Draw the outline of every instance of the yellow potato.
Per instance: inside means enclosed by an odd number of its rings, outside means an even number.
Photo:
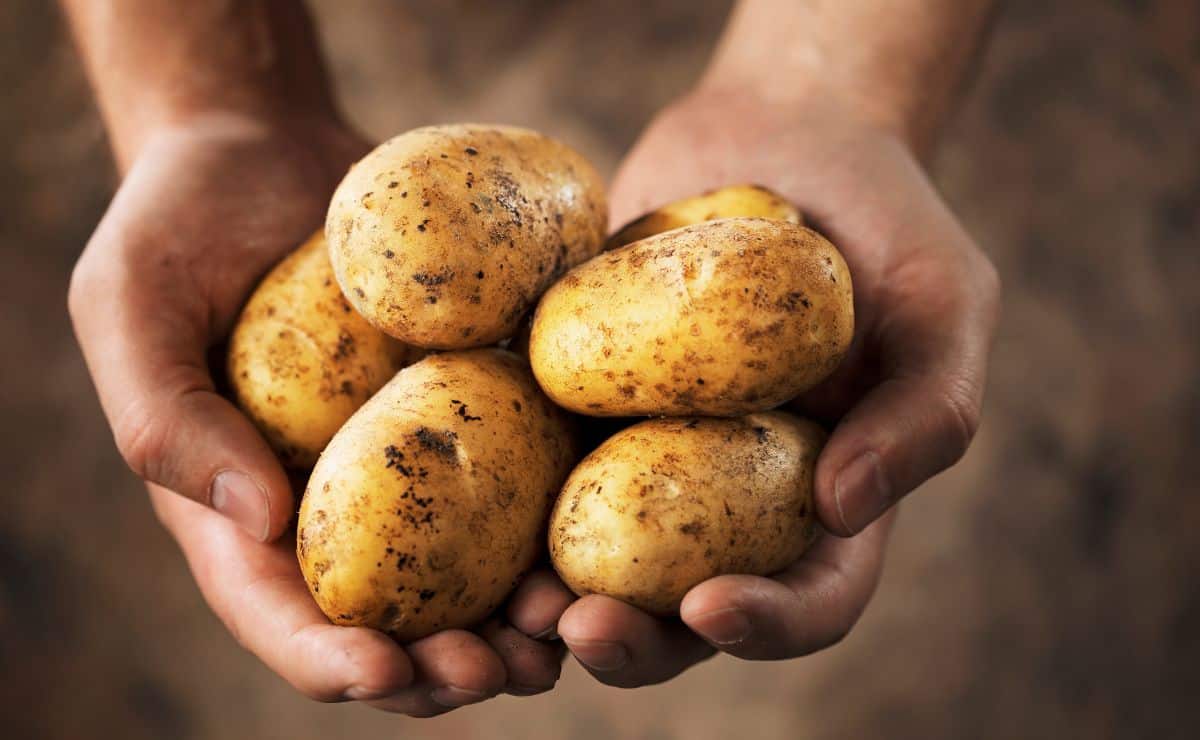
[[[600,255],[568,273],[544,295],[536,310],[529,345],[530,361],[540,385],[555,402],[571,411],[596,416],[685,415],[733,416],[772,408],[800,394],[832,373],[849,347],[853,332],[853,300],[850,273],[838,250],[818,233],[797,224],[756,218],[733,218],[706,222],[652,236]]]
[[[408,642],[443,629],[468,627],[482,620],[502,602],[539,552],[548,511],[576,456],[566,417],[541,394],[523,360],[506,350],[489,349],[433,355],[403,370],[356,413],[330,442],[312,473],[298,517],[297,551],[301,570],[318,605],[335,624],[371,626]]]
[[[376,327],[415,346],[442,349],[487,346],[513,334],[520,320],[545,289],[566,270],[596,254],[602,246],[607,216],[604,188],[599,175],[583,157],[561,143],[530,130],[506,126],[452,125],[414,129],[381,145],[353,167],[335,192],[327,216],[326,229],[336,276],[350,302]]]
[[[764,186],[744,184],[723,187],[699,195],[669,203],[628,223],[609,238],[605,248],[613,249],[662,232],[707,221],[733,217],[759,217],[781,220],[797,224],[804,223],[800,211],[786,199]]]
[[[696,584],[721,574],[770,575],[798,559],[817,534],[812,496],[815,463],[826,436],[816,424],[782,412],[767,412],[734,419],[678,418],[643,421],[614,435],[588,456],[572,472],[554,508],[550,521],[549,542],[552,563],[565,584],[577,594],[603,593],[658,615],[676,615],[683,596]]]
[[[311,468],[323,448],[344,422],[400,369],[417,357],[418,351],[379,332],[349,306],[334,279],[323,234],[319,232],[274,268],[262,281],[246,305],[232,333],[228,350],[228,373],[238,404],[259,428],[285,464],[295,468]]]

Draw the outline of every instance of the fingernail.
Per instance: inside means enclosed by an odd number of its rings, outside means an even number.
[[[689,625],[711,643],[724,646],[740,643],[746,640],[751,634],[753,627],[749,619],[742,610],[735,608],[726,608],[705,613],[689,620]]]
[[[430,695],[432,701],[442,706],[449,707],[459,707],[483,701],[488,696],[483,692],[451,686],[444,686],[433,690]]]
[[[620,643],[597,641],[567,642],[568,647],[579,662],[594,670],[604,672],[614,671],[626,665],[629,659],[629,653]]]
[[[214,478],[210,493],[210,503],[213,508],[235,522],[258,540],[265,541],[269,530],[269,506],[265,490],[246,474],[239,471],[223,471]]]
[[[890,486],[883,472],[879,455],[872,450],[860,455],[842,468],[835,481],[834,497],[843,526],[849,533],[858,533],[888,509],[892,502]]]

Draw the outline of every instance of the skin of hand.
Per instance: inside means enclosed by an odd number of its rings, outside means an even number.
[[[665,681],[718,650],[751,660],[787,659],[832,646],[847,635],[863,611],[877,583],[897,500],[963,456],[979,423],[987,359],[999,310],[998,274],[936,194],[905,136],[858,115],[831,96],[811,96],[799,103],[765,100],[745,91],[709,89],[693,93],[663,111],[645,131],[620,168],[610,193],[615,227],[663,203],[723,185],[750,182],[768,186],[798,204],[806,219],[843,251],[854,280],[856,329],[851,351],[831,378],[793,403],[796,410],[832,424],[832,434],[818,461],[815,486],[817,512],[827,534],[795,564],[770,578],[728,574],[693,587],[681,604],[681,621],[660,620],[607,596],[588,595],[568,606],[557,628],[575,657],[598,679],[613,686],[631,687]]]
[[[526,636],[550,631],[567,602],[559,585],[544,572],[530,575],[510,601],[507,618],[498,617],[475,631],[448,630],[402,647],[373,629],[331,626],[309,595],[296,560],[290,523],[296,504],[286,474],[257,430],[231,403],[216,392],[206,355],[226,337],[259,277],[321,225],[330,194],[350,163],[367,151],[367,144],[338,124],[301,119],[270,120],[238,113],[208,113],[175,121],[147,135],[72,276],[68,302],[73,323],[120,450],[132,469],[148,482],[157,515],[178,542],[208,603],[241,644],[303,693],[320,701],[361,700],[388,711],[428,717],[505,692],[528,695],[552,688],[561,670],[562,646]]]
[[[991,0],[884,0],[869,4],[797,3],[741,0],[715,68],[725,80],[771,85],[770,101],[742,95],[694,94],[660,116],[625,163],[612,193],[617,223],[673,198],[732,182],[762,182],[793,198],[844,251],[855,277],[859,331],[853,351],[835,378],[804,400],[810,413],[840,422],[818,468],[818,509],[827,528],[851,538],[826,537],[797,564],[772,579],[727,575],[696,587],[683,603],[684,625],[657,620],[602,596],[575,599],[549,571],[536,571],[519,585],[503,616],[474,631],[451,630],[402,647],[375,631],[330,625],[307,594],[286,529],[295,504],[286,477],[253,426],[215,391],[205,354],[224,338],[257,278],[319,225],[333,185],[366,145],[327,118],[289,115],[332,108],[314,35],[296,0],[248,0],[232,12],[225,0],[128,0],[114,13],[111,2],[60,0],[80,45],[126,179],[75,269],[68,298],[72,319],[119,447],[132,468],[148,480],[157,515],[177,539],[207,600],[241,643],[301,691],[319,700],[364,700],[384,710],[428,716],[499,693],[533,694],[554,685],[562,648],[537,640],[560,631],[577,656],[608,684],[632,686],[664,680],[719,648],[745,658],[789,658],[834,642],[850,629],[874,587],[892,514],[878,512],[959,455],[974,431],[998,286],[993,272],[937,199],[903,141],[920,139],[945,108]],[[858,101],[912,125],[911,137],[889,135],[832,106],[782,103],[801,79],[828,79],[841,69],[840,90],[874,78]]]

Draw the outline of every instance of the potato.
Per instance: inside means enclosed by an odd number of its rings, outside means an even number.
[[[644,215],[625,225],[609,238],[605,248],[613,249],[662,232],[707,221],[733,217],[759,217],[781,220],[797,224],[804,223],[800,211],[786,199],[764,186],[745,184],[727,186],[692,197],[672,202]]]
[[[391,338],[371,326],[348,305],[335,281],[323,233],[319,232],[274,268],[262,281],[246,305],[231,335],[227,359],[228,375],[238,404],[259,428],[285,464],[294,468],[310,468],[326,444],[343,423],[400,369],[417,357],[419,351]]]
[[[524,361],[506,350],[488,349],[432,355],[402,371],[359,410],[333,438],[314,469],[298,516],[297,551],[301,569],[317,604],[335,624],[371,626],[407,642],[443,629],[472,626],[494,611],[542,549],[544,527],[550,506],[576,457],[565,414],[553,407],[538,389]]]
[[[598,174],[582,156],[555,140],[522,128],[480,125],[450,125],[416,129],[396,137],[375,149],[349,171],[332,198],[325,225],[338,282],[355,308],[383,332],[419,347],[448,349],[486,346],[511,335],[542,292],[564,271],[596,254],[602,246],[608,216],[603,184]]]
[[[714,576],[733,573],[769,575],[797,560],[816,536],[813,499],[814,467],[825,436],[816,424],[782,412],[767,412],[734,419],[698,418],[666,418],[644,421],[615,434],[577,465],[565,485],[551,516],[549,543],[553,565],[566,585],[577,594],[606,594],[658,615],[676,615],[683,596],[695,585]]]
[[[529,345],[530,361],[540,385],[556,403],[575,412],[596,416],[681,415],[733,416],[776,407],[832,374],[849,346],[853,332],[853,300],[850,272],[836,248],[816,232],[799,225],[757,218],[730,218],[665,232],[605,253],[569,272],[544,295],[536,310]]]

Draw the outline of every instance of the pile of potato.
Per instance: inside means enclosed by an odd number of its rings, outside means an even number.
[[[847,350],[853,330],[852,288],[847,266],[834,246],[802,223],[796,208],[763,188],[739,185],[669,205],[630,224],[606,241],[607,209],[602,180],[583,156],[529,129],[454,124],[416,129],[381,145],[351,169],[333,196],[324,229],[268,275],[250,299],[231,338],[227,369],[238,401],[290,468],[311,472],[299,513],[296,544],[300,566],[315,600],[333,623],[374,627],[407,642],[443,629],[475,625],[497,608],[544,549],[548,522],[550,560],[566,584],[578,594],[604,593],[662,615],[675,612],[688,588],[722,573],[770,574],[800,557],[815,535],[812,471],[825,435],[816,424],[774,409],[829,376]],[[618,417],[619,430],[581,459],[581,439],[613,424],[593,417]]]

